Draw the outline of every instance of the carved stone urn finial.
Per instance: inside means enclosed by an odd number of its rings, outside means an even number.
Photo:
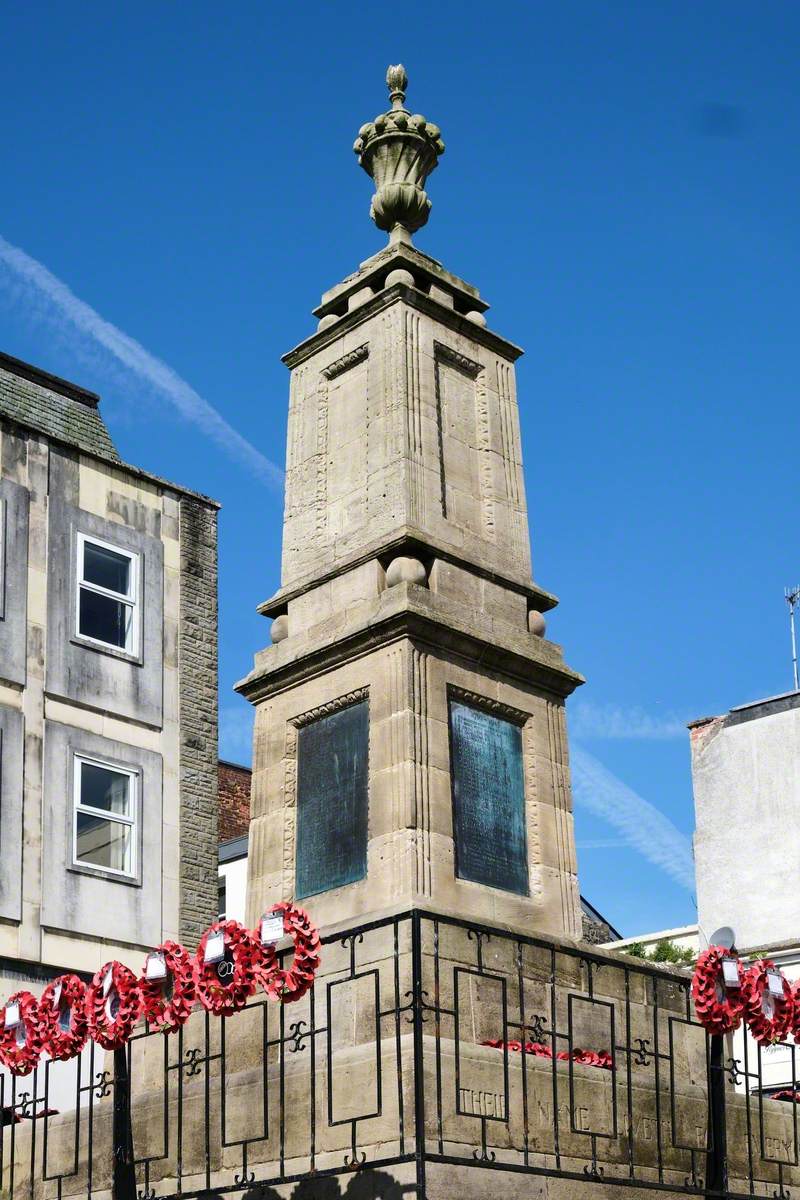
[[[425,182],[445,148],[438,127],[419,115],[412,115],[404,106],[408,79],[403,65],[388,67],[386,79],[393,108],[361,127],[353,148],[361,165],[374,181],[376,188],[371,204],[370,215],[379,228],[389,232],[391,241],[411,241],[411,234],[427,222],[431,205],[424,188]]]

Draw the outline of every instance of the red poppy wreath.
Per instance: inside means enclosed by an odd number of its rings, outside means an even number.
[[[36,1068],[41,1054],[42,1043],[37,1001],[32,994],[26,991],[18,991],[10,997],[0,1015],[0,1061],[15,1075],[26,1075]],[[8,1009],[14,1006],[18,1006],[19,1021],[10,1026],[6,1024]]]
[[[203,934],[196,953],[197,997],[205,1010],[224,1017],[243,1008],[257,988],[257,971],[262,962],[263,954],[259,938],[236,920],[214,922]]]
[[[86,1006],[89,1034],[93,1041],[106,1050],[118,1049],[127,1042],[141,1014],[142,1001],[137,978],[130,969],[116,961],[103,965],[93,978],[87,992]]]
[[[142,1001],[142,1014],[150,1025],[168,1032],[175,1032],[188,1020],[195,1002],[197,993],[195,959],[179,943],[169,940],[160,945],[147,956],[139,984]]]
[[[724,947],[711,946],[698,957],[691,988],[698,1019],[709,1033],[721,1035],[732,1031],[738,1027],[741,1021],[744,1007],[743,998],[744,970],[739,960],[730,954]],[[740,986],[732,989],[726,988],[722,965],[727,958],[736,963]]]
[[[319,933],[305,910],[286,902],[279,902],[266,912],[262,921],[274,915],[283,915],[283,932],[291,937],[294,945],[293,961],[288,970],[280,967],[274,944],[268,943],[263,946],[263,962],[258,971],[259,981],[269,997],[287,1004],[299,1000],[311,987],[320,964],[320,942]]]
[[[792,1027],[794,1018],[794,1002],[791,984],[780,973],[770,959],[765,959],[754,962],[744,977],[742,989],[746,1019],[754,1040],[760,1044],[768,1045],[784,1040]],[[782,996],[771,995],[768,976],[772,974],[779,975],[782,985]]]
[[[793,1008],[793,1012],[791,1032],[793,1034],[795,1043],[800,1044],[800,978],[792,986]]]
[[[67,1060],[79,1055],[88,1038],[88,1026],[86,1008],[87,985],[75,974],[64,974],[51,981],[43,991],[39,1004],[39,1019],[44,1051],[53,1059]]]

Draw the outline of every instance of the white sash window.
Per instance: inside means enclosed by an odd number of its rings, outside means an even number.
[[[74,761],[74,789],[73,864],[131,877],[136,874],[138,773],[76,755]]]
[[[138,554],[79,533],[77,548],[77,580],[76,619],[78,636],[95,643],[113,647],[136,656],[139,652],[140,630],[140,559]]]

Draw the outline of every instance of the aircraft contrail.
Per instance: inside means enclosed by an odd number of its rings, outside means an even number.
[[[71,327],[101,347],[133,374],[145,381],[171,402],[180,415],[214,441],[233,459],[250,470],[260,481],[282,490],[284,477],[282,469],[267,458],[228,423],[215,408],[163,361],[151,354],[137,341],[106,320],[93,308],[74,294],[68,286],[54,275],[41,263],[0,236],[0,265],[51,306],[55,313]]]
[[[582,805],[613,826],[630,846],[650,862],[661,869],[694,896],[695,890],[695,876],[691,842],[666,816],[615,776],[587,751],[573,743],[570,755],[574,802]]]

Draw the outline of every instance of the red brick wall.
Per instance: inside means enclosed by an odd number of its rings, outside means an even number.
[[[223,842],[247,834],[249,826],[250,812],[251,769],[220,760],[218,767],[219,815],[219,841]]]

